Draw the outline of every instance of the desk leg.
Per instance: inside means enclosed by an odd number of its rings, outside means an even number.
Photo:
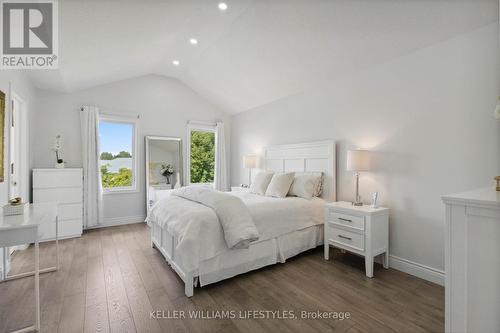
[[[38,333],[40,330],[40,302],[39,281],[39,246],[38,239],[35,243],[35,308],[35,328]]]

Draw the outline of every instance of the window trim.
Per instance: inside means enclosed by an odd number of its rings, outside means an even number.
[[[138,140],[138,131],[137,127],[138,119],[130,117],[115,115],[111,115],[101,114],[99,117],[99,125],[101,121],[115,123],[133,125],[132,134],[132,176],[132,185],[125,187],[103,188],[103,195],[118,194],[131,193],[135,193],[139,192],[138,179],[137,159],[138,149],[137,138]],[[99,159],[100,161],[101,148],[99,143]]]
[[[184,183],[188,185],[201,185],[199,186],[208,185],[215,185],[215,170],[217,170],[217,135],[217,131],[216,124],[201,123],[195,122],[190,122],[187,124],[186,145],[186,168],[184,173],[185,177]],[[215,145],[214,168],[214,182],[206,183],[191,183],[191,132],[193,131],[209,132],[214,133],[215,139]]]

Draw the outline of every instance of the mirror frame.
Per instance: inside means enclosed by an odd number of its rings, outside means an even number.
[[[180,173],[180,183],[182,187],[184,180],[184,169],[183,152],[182,139],[177,137],[161,136],[153,136],[147,135],[149,136],[145,136],[145,175],[146,205],[146,212],[149,213],[149,153],[149,145],[150,141],[156,140],[165,141],[175,141],[179,143],[179,163],[180,167],[178,172]],[[172,187],[175,185],[173,183]]]

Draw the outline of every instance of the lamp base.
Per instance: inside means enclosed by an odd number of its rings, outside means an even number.
[[[352,205],[355,206],[363,206],[363,203],[361,202],[352,202]]]

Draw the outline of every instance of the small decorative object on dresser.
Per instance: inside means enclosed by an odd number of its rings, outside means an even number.
[[[55,139],[54,143],[51,149],[55,152],[56,158],[55,168],[57,169],[61,169],[65,167],[65,165],[63,159],[59,158],[59,152],[62,148],[62,139],[61,135],[57,135]]]
[[[389,246],[388,242],[389,226],[388,220],[389,216],[389,209],[381,207],[376,208],[372,208],[368,206],[354,206],[349,202],[336,202],[327,204],[325,209],[324,254],[325,260],[329,260],[329,247],[333,246],[365,257],[366,277],[373,277],[373,269],[374,257],[383,254],[383,264],[384,268],[389,268]]]
[[[25,215],[28,213],[29,209],[29,203],[23,203],[21,197],[15,197],[17,198],[10,199],[8,203],[8,204],[3,206],[3,215],[6,216],[21,215]]]
[[[496,182],[496,191],[500,191],[500,176],[496,176],[494,179]]]
[[[362,150],[358,149],[359,150],[351,150],[347,152],[347,171],[355,171],[356,183],[356,189],[355,200],[352,204],[355,206],[362,206],[361,198],[359,194],[359,172],[364,171],[370,171],[370,152],[366,150]]]
[[[245,187],[241,185],[239,186],[232,186],[231,189],[232,192],[248,192],[249,190],[249,188],[247,187]]]

